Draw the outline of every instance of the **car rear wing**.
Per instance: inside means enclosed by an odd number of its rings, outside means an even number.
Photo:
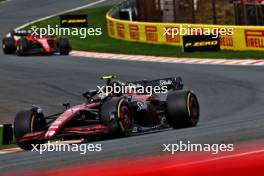
[[[179,90],[183,88],[184,85],[181,77],[172,77],[168,78],[159,79],[151,80],[145,80],[134,82],[129,83],[129,84],[138,86],[142,86],[145,87],[150,86],[155,87],[153,86],[158,86],[162,87],[163,86],[167,86],[167,88],[168,90],[173,89]]]
[[[9,33],[13,36],[25,36],[33,34],[33,31],[31,30],[15,30],[17,31],[14,30]]]

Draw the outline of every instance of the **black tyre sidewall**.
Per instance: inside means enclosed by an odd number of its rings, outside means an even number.
[[[199,118],[199,105],[198,100],[196,96],[193,92],[188,90],[183,90],[185,91],[173,91],[168,94],[166,102],[166,106],[165,113],[167,120],[172,127],[176,129],[180,128],[184,128],[196,126],[198,122]],[[198,113],[196,117],[193,116],[192,109],[190,109],[190,100],[193,99],[192,101],[196,101],[197,107],[198,109]]]
[[[33,148],[31,144],[41,144],[45,141],[37,140],[35,140],[23,142],[19,142],[19,141],[25,134],[39,131],[39,129],[40,125],[43,126],[47,123],[46,122],[43,117],[43,114],[41,113],[37,113],[32,110],[24,110],[19,112],[18,112],[15,118],[14,125],[14,135],[18,146],[25,150],[30,150]],[[39,123],[41,124],[37,124],[38,123]]]
[[[15,45],[15,39],[12,37],[5,37],[2,41],[2,47],[4,54],[11,54],[15,53],[16,48]]]

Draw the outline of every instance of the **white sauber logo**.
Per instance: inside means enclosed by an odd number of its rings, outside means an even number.
[[[170,80],[161,80],[160,81],[159,80],[160,86],[171,85],[172,83],[172,81]]]

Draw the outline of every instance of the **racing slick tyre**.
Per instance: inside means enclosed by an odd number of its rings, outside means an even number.
[[[59,49],[60,55],[68,55],[71,50],[71,46],[69,41],[68,38],[59,38]]]
[[[175,129],[182,128],[192,127],[196,126],[199,120],[199,105],[198,100],[196,96],[193,92],[189,91],[171,91],[167,96],[165,112],[165,115],[169,125]]]
[[[11,54],[15,53],[16,48],[15,45],[15,39],[12,37],[5,37],[4,39],[3,37],[2,43],[2,47],[4,54]]]
[[[14,125],[14,134],[16,141],[17,145],[21,148],[25,150],[32,150],[33,148],[34,147],[30,144],[41,144],[45,142],[42,140],[32,140],[28,141],[20,142],[20,140],[25,134],[30,133],[37,132],[43,130],[47,124],[45,119],[43,113],[38,113],[36,110],[32,109],[30,110],[26,110],[18,112],[15,118]]]
[[[28,50],[28,42],[25,38],[21,38],[17,41],[16,50],[17,55],[22,56],[26,55]]]
[[[116,98],[110,98],[105,101],[102,105],[100,109],[100,120],[101,124],[106,126],[109,128],[109,132],[110,134],[114,134],[118,136],[130,136],[132,133],[134,122],[133,112],[132,108],[130,104],[127,100],[123,98],[119,98],[115,97]]]

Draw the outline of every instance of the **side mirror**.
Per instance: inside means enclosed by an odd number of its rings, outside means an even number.
[[[66,108],[64,109],[69,109],[70,105],[70,103],[68,102],[64,103],[61,105]]]
[[[82,96],[85,97],[89,102],[92,98],[92,97],[96,95],[98,91],[96,90],[90,90],[90,91],[83,93]]]

